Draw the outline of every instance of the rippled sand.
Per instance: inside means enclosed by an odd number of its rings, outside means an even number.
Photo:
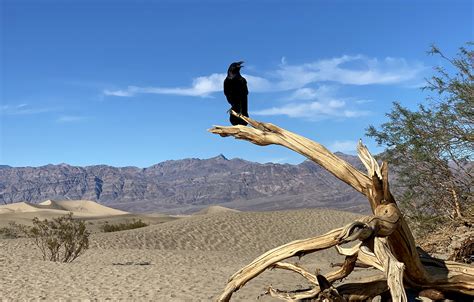
[[[91,235],[91,248],[72,263],[56,263],[42,260],[39,253],[31,241],[27,239],[0,239],[0,298],[6,300],[44,299],[49,300],[74,299],[87,299],[135,301],[151,300],[158,301],[214,301],[225,286],[228,278],[239,269],[267,250],[291,241],[318,235],[351,222],[360,216],[351,213],[318,209],[270,212],[235,212],[220,209],[214,213],[192,216],[133,230],[111,233],[98,233]],[[275,270],[264,273],[251,281],[233,296],[233,301],[251,301],[256,299],[268,285],[283,289],[305,288],[308,284],[298,275],[286,271]],[[298,262],[312,272],[318,268],[325,272],[331,269],[328,264],[344,260],[332,249],[298,259],[293,257],[289,262]],[[268,296],[259,301],[272,301]]]

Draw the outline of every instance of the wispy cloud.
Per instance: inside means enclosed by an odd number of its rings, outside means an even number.
[[[357,141],[347,140],[337,140],[328,145],[328,147],[331,151],[335,152],[337,151],[345,153],[356,153],[357,147]]]
[[[66,115],[62,115],[64,116],[60,116],[56,121],[60,123],[67,123],[78,122],[83,121],[87,119],[87,117],[83,116],[78,116]]]
[[[304,101],[305,100],[313,100],[327,98],[331,98],[331,94],[332,96],[336,91],[337,90],[335,86],[322,85],[318,87],[317,88],[309,87],[300,88],[293,91],[291,95],[289,96],[288,100]]]
[[[332,82],[347,85],[359,85],[392,84],[402,83],[416,79],[425,68],[421,63],[410,63],[402,58],[396,58],[388,57],[381,60],[361,55],[352,56],[344,55],[344,56],[328,59],[324,59],[308,63],[296,65],[288,64],[286,60],[282,60],[282,62],[277,69],[269,73],[270,77],[273,77],[274,90],[292,90],[302,88],[309,84],[314,83]]]
[[[288,162],[288,158],[284,157],[282,158],[266,158],[260,161],[262,163],[271,163],[280,164],[284,164]]]
[[[323,85],[317,88],[304,87],[296,90],[286,99],[291,102],[281,105],[250,112],[255,115],[269,116],[272,115],[285,115],[292,118],[303,118],[314,121],[319,120],[323,120],[329,118],[354,118],[369,115],[371,111],[360,109],[367,100],[359,100],[351,98],[341,98],[336,96],[337,88],[334,86]]]
[[[28,104],[24,103],[23,104],[13,105],[4,105],[0,106],[0,115],[16,116],[27,115],[34,115],[45,114],[54,112],[56,114],[60,113],[61,110],[59,108],[47,107],[33,107]],[[56,118],[56,122],[63,123],[79,122],[87,119],[87,116],[67,115],[61,115]]]
[[[287,59],[282,56],[281,63],[276,69],[265,72],[266,77],[245,74],[250,92],[264,92],[287,91],[302,89],[299,93],[308,94],[309,100],[311,91],[305,90],[305,86],[312,83],[333,82],[346,85],[396,84],[415,80],[424,69],[423,65],[419,63],[410,63],[404,59],[388,57],[381,60],[361,55],[352,56],[344,55],[344,56],[296,65],[288,64]],[[110,89],[104,89],[103,94],[108,96],[129,97],[140,93],[174,95],[201,97],[207,97],[216,92],[222,91],[222,83],[226,75],[222,73],[214,73],[208,76],[202,76],[195,78],[189,87],[149,87],[129,86],[125,89],[114,90]]]
[[[345,101],[337,100],[327,100],[325,101],[316,101],[304,103],[294,103],[286,104],[282,106],[259,110],[251,112],[251,114],[264,116],[277,115],[285,115],[294,118],[304,118],[312,120],[320,120],[331,117],[350,118],[368,115],[371,112],[362,110],[348,108],[348,107]]]
[[[421,89],[425,87],[426,87],[427,83],[425,82],[419,82],[415,83],[410,83],[404,86],[405,87],[411,89]]]
[[[342,84],[353,85],[390,84],[400,83],[414,79],[424,70],[424,66],[419,63],[408,63],[404,58],[397,58],[387,57],[381,60],[361,55],[353,56],[344,55],[340,57],[330,59],[326,59],[299,65],[281,64],[278,73],[283,82],[279,83],[288,89],[301,87],[310,83],[330,81]]]
[[[135,93],[132,91],[137,87],[133,86],[129,86],[127,90],[113,90],[105,89],[103,92],[104,95],[111,96],[126,97],[133,96]]]
[[[256,92],[270,92],[274,90],[274,85],[271,81],[267,79],[262,77],[249,75],[247,74],[243,74],[243,76],[247,79],[249,91]]]
[[[213,93],[218,92],[223,90],[223,82],[227,74],[221,74],[215,73],[208,76],[203,76],[195,78],[190,87],[176,87],[172,88],[156,87],[147,87],[129,86],[124,90],[113,90],[107,89],[103,91],[104,94],[109,96],[128,97],[143,93],[148,94],[180,95],[183,96],[208,97]],[[244,76],[248,82],[249,90],[255,92],[261,92],[270,91],[272,86],[268,80],[260,77],[245,74]]]
[[[6,105],[0,106],[0,114],[5,115],[29,115],[45,113],[51,112],[56,110],[55,108],[43,107],[44,108],[32,107],[27,104],[20,104],[18,105]]]
[[[291,100],[309,100],[314,99],[318,96],[318,92],[317,90],[313,88],[309,88],[305,87],[306,88],[302,88],[295,90],[289,98]]]
[[[355,100],[355,103],[358,104],[364,104],[371,103],[375,100],[365,99],[361,99],[359,100]]]
[[[203,97],[208,96],[212,93],[222,90],[222,84],[225,78],[225,74],[219,74],[215,73],[208,76],[203,76],[195,78],[192,83],[191,87],[177,87],[173,88],[153,87],[146,87],[130,86],[125,90],[104,90],[104,94],[106,95],[124,97],[133,96],[140,93],[159,94],[177,95],[190,96],[199,96]]]

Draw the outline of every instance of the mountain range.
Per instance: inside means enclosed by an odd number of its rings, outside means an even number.
[[[316,164],[308,160],[296,165],[268,163],[264,164],[252,162],[237,158],[229,159],[222,155],[207,159],[199,159],[195,158],[165,161],[146,168],[99,165],[81,167],[64,164],[35,167],[20,167],[0,166],[0,203],[9,203],[22,201],[38,203],[48,199],[58,200],[71,199],[93,200],[105,205],[132,212],[150,212],[157,211],[166,213],[179,214],[194,212],[210,205],[219,205],[236,209],[256,211],[323,207],[340,209],[363,213],[369,211],[368,203],[363,196]],[[364,169],[356,156],[336,153],[341,157],[359,169]]]

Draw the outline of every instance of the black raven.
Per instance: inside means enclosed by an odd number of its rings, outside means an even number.
[[[233,63],[229,66],[226,79],[224,81],[224,93],[230,105],[232,110],[245,116],[248,117],[248,98],[247,100],[248,92],[247,83],[245,78],[241,76],[240,71],[243,61]],[[246,122],[240,118],[236,117],[231,114],[230,117],[230,122],[234,125],[247,125],[247,122]]]

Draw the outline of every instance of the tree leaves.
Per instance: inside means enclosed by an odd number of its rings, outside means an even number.
[[[461,47],[456,58],[447,58],[436,46],[432,46],[429,54],[441,56],[449,66],[438,66],[434,68],[435,74],[428,80],[424,90],[435,93],[428,96],[425,104],[419,104],[417,110],[411,110],[395,102],[391,111],[387,115],[388,121],[377,128],[369,125],[366,135],[374,138],[378,144],[386,146],[386,150],[381,157],[393,165],[397,173],[397,199],[407,208],[411,209],[409,217],[418,222],[440,218],[463,219],[465,206],[472,202],[473,174],[472,158],[474,151],[474,52],[471,43],[467,43],[465,47]]]

